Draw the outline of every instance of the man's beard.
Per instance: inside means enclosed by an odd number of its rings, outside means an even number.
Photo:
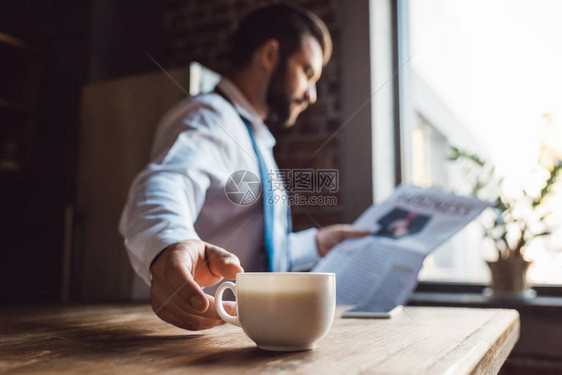
[[[264,122],[273,130],[285,129],[293,125],[293,121],[291,121],[291,109],[292,101],[290,97],[287,93],[286,81],[287,71],[287,66],[286,61],[282,59],[274,74],[272,76],[268,89],[266,100],[268,107],[268,115]]]

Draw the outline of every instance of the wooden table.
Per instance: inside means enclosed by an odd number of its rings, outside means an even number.
[[[519,314],[513,310],[421,307],[408,307],[390,320],[336,319],[330,331],[311,352],[277,353],[261,351],[244,334],[240,328],[228,325],[205,331],[193,332],[181,330],[160,321],[147,305],[95,305],[97,306],[13,307],[0,309],[0,373],[87,373],[178,374],[195,373],[200,374],[285,373],[345,374],[364,373],[391,374],[448,374],[497,373],[519,337]],[[338,307],[338,316],[344,310]]]

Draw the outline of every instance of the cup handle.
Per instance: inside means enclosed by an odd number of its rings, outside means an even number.
[[[216,308],[219,315],[225,322],[241,327],[238,316],[233,316],[227,313],[222,304],[223,300],[223,294],[226,289],[231,289],[236,298],[236,284],[230,281],[226,281],[221,284],[218,288],[215,294],[215,298]]]

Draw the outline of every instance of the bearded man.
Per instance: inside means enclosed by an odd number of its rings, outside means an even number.
[[[158,127],[149,165],[139,173],[132,186],[121,218],[120,227],[132,266],[151,288],[151,300],[154,311],[163,321],[188,330],[208,329],[223,323],[216,311],[210,288],[224,278],[233,279],[237,273],[247,271],[283,272],[308,270],[337,243],[347,238],[368,234],[346,225],[336,225],[292,233],[289,207],[286,190],[272,187],[271,175],[278,170],[272,151],[275,140],[269,128],[292,126],[300,113],[316,101],[316,83],[331,55],[332,41],[326,25],[314,14],[299,8],[283,4],[275,4],[256,9],[242,18],[230,39],[230,70],[213,92],[184,100],[165,114]],[[234,313],[233,303],[226,302],[225,308]]]

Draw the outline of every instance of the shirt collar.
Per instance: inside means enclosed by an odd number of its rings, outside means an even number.
[[[238,113],[249,121],[253,128],[256,138],[261,139],[264,144],[271,148],[275,145],[276,141],[269,129],[243,94],[239,89],[232,81],[225,77],[223,77],[217,86],[227,97],[233,105]]]

